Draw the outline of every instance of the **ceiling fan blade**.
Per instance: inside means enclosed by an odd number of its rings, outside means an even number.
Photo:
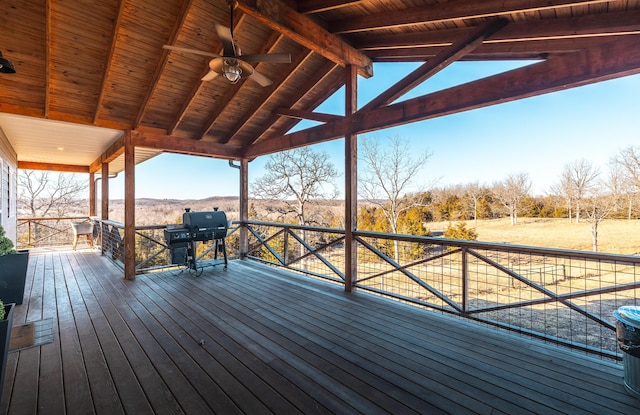
[[[271,80],[264,75],[259,72],[254,70],[252,75],[250,76],[250,80],[251,79],[258,83],[260,86],[265,87],[272,85],[273,83]]]
[[[210,81],[217,77],[218,75],[217,73],[213,71],[209,71],[206,75],[201,78],[201,81]]]
[[[255,54],[243,55],[241,56],[242,60],[249,62],[256,62],[279,63],[291,63],[291,55],[288,53],[273,53],[271,54]]]
[[[215,23],[214,24],[215,30],[223,46],[224,53],[222,54],[226,57],[235,57],[236,55],[235,47],[230,29],[228,27]]]
[[[210,52],[203,51],[199,50],[180,47],[168,45],[163,45],[163,48],[169,50],[183,53],[187,53],[216,58],[221,56],[220,55]]]

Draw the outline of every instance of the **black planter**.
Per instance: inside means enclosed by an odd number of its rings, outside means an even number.
[[[23,300],[25,285],[28,262],[29,250],[22,250],[17,253],[0,256],[0,299],[5,303],[14,303],[18,305],[22,304]]]
[[[2,392],[4,384],[5,375],[11,332],[14,308],[15,304],[5,304],[5,319],[0,321],[0,357],[2,360],[2,364],[0,370],[0,402],[2,399]]]

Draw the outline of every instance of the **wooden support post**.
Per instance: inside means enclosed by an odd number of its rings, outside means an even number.
[[[125,148],[124,152],[125,160],[125,180],[124,211],[124,245],[125,249],[124,256],[125,278],[129,280],[135,279],[135,147],[132,140],[131,131],[125,131]]]
[[[89,172],[89,216],[95,216],[96,214],[96,192],[95,175],[92,171],[90,174]]]
[[[101,178],[101,220],[109,220],[109,163],[102,163]]]
[[[101,168],[101,219],[104,221],[109,219],[109,163],[102,163]],[[107,248],[106,246],[108,237],[106,225],[102,223],[100,227],[100,237],[101,253],[103,256]]]
[[[240,256],[242,259],[246,258],[248,251],[248,231],[246,223],[248,219],[248,205],[249,201],[248,180],[248,159],[241,159],[240,164],[240,219],[242,223],[240,230],[239,250]]]
[[[357,245],[353,238],[353,233],[357,228],[357,134],[352,134],[345,130],[345,292],[351,292],[357,279]],[[348,118],[357,111],[357,69],[352,65],[346,67],[345,117]]]

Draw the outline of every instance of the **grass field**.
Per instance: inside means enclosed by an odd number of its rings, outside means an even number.
[[[592,251],[591,225],[585,221],[569,223],[568,219],[534,218],[519,218],[517,225],[511,225],[508,218],[492,220],[481,220],[476,223],[472,221],[467,221],[467,227],[476,229],[479,241],[493,242],[588,251]],[[606,220],[600,223],[598,230],[598,252],[612,253],[640,255],[640,220]],[[448,225],[448,222],[435,222],[428,224],[430,231],[444,231]]]

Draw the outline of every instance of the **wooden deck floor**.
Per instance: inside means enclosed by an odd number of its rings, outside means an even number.
[[[54,318],[54,343],[10,353],[1,409],[10,414],[207,414],[320,413],[467,414],[640,414],[640,401],[624,391],[621,366],[506,334],[361,293],[345,294],[341,287],[289,274],[247,261],[232,261],[227,272],[215,266],[196,279],[187,273],[169,272],[139,276],[135,281],[124,281],[119,271],[97,253],[77,251],[31,255],[28,282],[29,301],[16,308],[14,325],[45,318]]]

